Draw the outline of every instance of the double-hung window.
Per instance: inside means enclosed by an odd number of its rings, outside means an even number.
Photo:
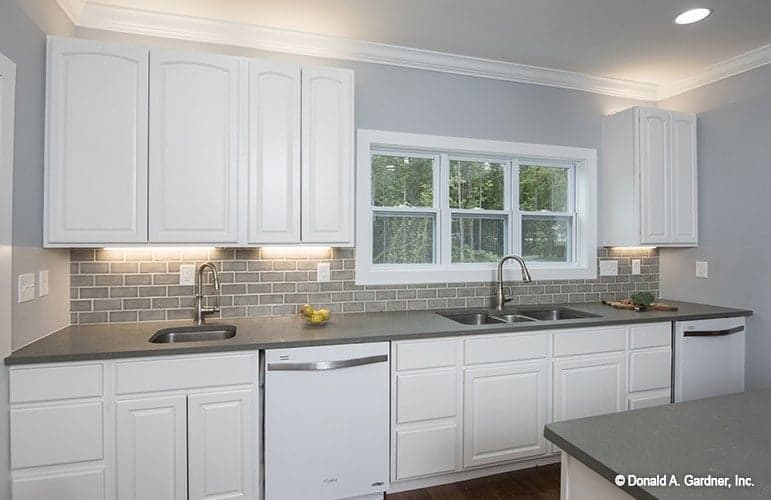
[[[357,282],[363,284],[424,283],[493,280],[496,262],[505,255],[516,254],[525,258],[535,279],[584,279],[596,276],[596,151],[587,149],[359,130],[357,171]]]

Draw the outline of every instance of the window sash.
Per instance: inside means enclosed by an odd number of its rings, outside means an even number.
[[[438,177],[438,173],[439,154],[422,151],[416,151],[407,149],[385,148],[377,148],[371,150],[369,154],[369,160],[370,168],[369,175],[371,181],[372,175],[372,157],[377,155],[384,156],[404,157],[430,159],[432,160],[432,206],[428,207],[414,207],[382,206],[374,205],[375,187],[370,183],[369,204],[372,210],[399,210],[403,209],[410,210],[419,210],[435,208],[439,205],[439,190],[440,186]]]

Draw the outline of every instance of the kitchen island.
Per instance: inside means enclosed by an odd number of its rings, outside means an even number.
[[[771,412],[771,390],[762,390],[627,412],[548,424],[545,429],[545,437],[562,450],[562,496],[564,500],[632,498],[670,500],[697,499],[758,499],[771,497],[771,432],[767,420]]]

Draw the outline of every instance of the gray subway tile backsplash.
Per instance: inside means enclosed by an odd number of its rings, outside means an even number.
[[[222,285],[221,317],[261,316],[295,314],[303,303],[326,308],[335,313],[346,313],[482,307],[491,307],[494,299],[494,283],[479,282],[364,286],[355,284],[355,249],[298,248],[204,249],[71,249],[71,320],[73,324],[167,320],[192,318],[194,287],[180,285],[179,270],[180,264],[199,264],[210,259],[219,268]],[[592,302],[625,298],[635,291],[649,291],[657,295],[659,287],[658,252],[654,249],[612,249],[600,248],[598,258],[619,260],[619,275],[588,280],[540,281],[529,284],[512,283],[508,290],[515,305],[545,304],[571,302]],[[331,282],[316,283],[316,265],[320,262],[330,262]],[[642,258],[642,275],[631,275],[631,258]]]

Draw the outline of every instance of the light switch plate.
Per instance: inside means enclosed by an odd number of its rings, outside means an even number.
[[[35,283],[35,273],[27,273],[18,275],[18,301],[19,303],[31,301],[36,298]]]
[[[640,275],[641,273],[641,259],[633,259],[631,260],[632,270],[632,275]]]
[[[696,261],[696,277],[698,278],[705,279],[709,277],[708,261]]]
[[[195,285],[195,271],[196,273],[195,265],[187,264],[183,265],[180,265],[180,286],[188,286]]]
[[[317,282],[326,282],[330,281],[331,275],[331,268],[330,263],[318,263],[317,268]]]
[[[600,276],[618,276],[618,260],[600,260]]]
[[[39,273],[39,286],[38,295],[41,297],[49,295],[49,270],[41,270]]]

